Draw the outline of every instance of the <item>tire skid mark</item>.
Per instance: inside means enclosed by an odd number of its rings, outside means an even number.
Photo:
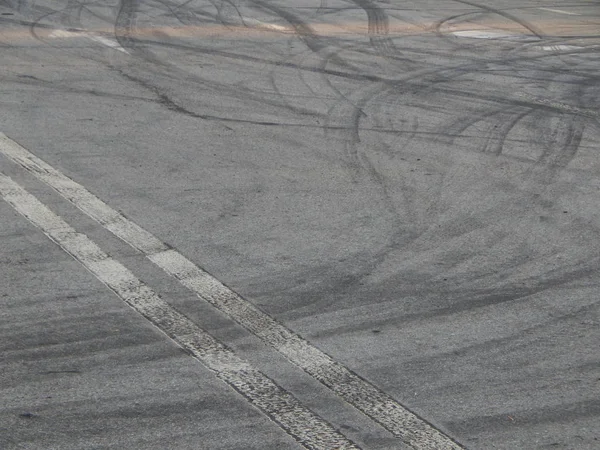
[[[131,6],[131,0],[123,0],[122,7],[119,13],[116,27],[117,35],[123,35],[126,39],[134,33],[132,18],[134,14],[134,10]],[[181,68],[171,66],[164,62],[159,60],[146,50],[140,48],[136,48],[138,55],[153,63],[159,64],[166,68],[169,72],[175,71],[180,72]],[[300,28],[306,33],[311,34],[299,19],[289,13],[284,12],[283,18]],[[320,48],[327,52],[326,48],[315,44],[317,40],[316,37],[305,36],[312,44],[308,47],[313,51]],[[213,84],[213,86],[221,88],[227,87],[227,95],[233,95],[237,89],[233,86],[218,86]],[[270,10],[274,9],[277,14],[281,9],[268,6],[264,6],[261,1],[261,6]],[[248,91],[242,92],[238,90],[242,98],[248,99]],[[255,99],[266,102],[262,95],[255,94]],[[336,57],[335,52],[330,54],[328,60]],[[336,74],[344,75],[344,72],[331,71]],[[203,85],[210,84],[203,80],[199,79]],[[237,56],[230,55],[234,58],[238,57],[243,59],[243,55]],[[275,105],[280,106],[285,105],[285,102]],[[128,42],[124,42],[120,45],[128,45]],[[274,61],[274,65],[282,64]],[[188,81],[192,78],[187,74]],[[133,50],[131,43],[128,47]],[[153,43],[146,40],[146,44]],[[195,115],[200,118],[204,115]],[[210,53],[217,53],[212,51],[207,51]],[[240,122],[248,122],[246,121],[240,120]]]
[[[448,125],[441,128],[440,133],[441,135],[438,141],[450,145],[455,144],[456,139],[460,137],[466,130],[480,122],[499,115],[508,114],[517,112],[522,108],[511,105],[496,108],[482,109],[477,109],[472,116],[458,118]]]
[[[500,414],[477,417],[466,418],[460,421],[454,421],[449,423],[449,427],[454,431],[458,432],[475,429],[479,430],[483,429],[499,431],[502,430],[508,432],[512,425],[510,420],[506,420],[507,417],[522,417],[523,426],[528,426],[546,424],[563,423],[575,420],[596,418],[600,413],[600,401],[596,400],[584,400],[582,401],[562,404],[559,406],[549,406],[532,409],[525,409],[513,411],[504,411]],[[596,446],[595,442],[589,445]]]
[[[483,342],[462,346],[455,350],[421,358],[411,360],[412,363],[418,364],[422,362],[436,360],[441,362],[455,360],[458,353],[462,357],[473,355],[485,354],[489,357],[509,351],[514,348],[515,344],[527,337],[532,336],[537,332],[541,332],[554,325],[559,325],[566,321],[586,316],[600,305],[600,301],[595,301],[581,306],[574,310],[563,313],[557,316],[550,316],[546,319],[532,325],[521,328],[518,332],[505,336],[497,338],[492,338]]]
[[[534,105],[511,101],[506,109],[510,111],[514,109],[517,113],[511,116],[512,118],[502,124],[502,126],[492,136],[488,137],[485,147],[486,151],[490,151],[494,154],[500,154],[509,132],[523,119],[532,113],[532,111],[538,109]],[[352,136],[351,140],[345,144],[346,148],[346,153],[351,155],[357,153],[353,148],[359,143],[358,131],[355,131]],[[353,111],[351,115],[353,124],[352,127],[356,130],[359,128],[357,124],[361,116],[357,116],[357,112]],[[431,89],[431,81],[428,83],[421,83],[425,89]],[[498,114],[495,110],[488,115],[492,116]],[[461,93],[462,96],[469,96],[471,93]],[[438,90],[443,93],[445,89],[439,89],[435,87],[433,89]],[[497,142],[490,149],[490,145],[493,141]],[[461,71],[457,71],[457,75],[461,75]],[[435,219],[431,223],[436,224]],[[447,70],[454,70],[453,68]],[[485,98],[481,99],[490,100]],[[401,85],[401,83],[396,84]]]
[[[303,107],[299,109],[292,104],[293,100],[286,100],[285,92],[276,87],[278,74],[280,68],[295,68],[297,78],[315,100],[319,100],[325,109],[328,109],[328,105],[337,99],[348,99],[332,82],[328,76],[328,72],[327,65],[332,57],[338,58],[339,50],[333,46],[329,46],[320,51],[315,52],[310,49],[306,50],[300,54],[293,55],[276,63],[270,72],[270,76],[274,87],[277,91],[282,99],[292,108],[302,113],[310,113],[320,118],[327,118],[326,113],[318,110],[308,110]],[[313,80],[319,83],[319,88],[315,88]],[[325,124],[324,129],[325,133],[328,133],[328,128]]]
[[[360,261],[351,267],[361,274],[349,276],[331,287],[336,293],[355,288],[358,282],[377,270],[380,264],[404,251],[415,250],[419,256],[406,261],[397,271],[417,271],[423,266],[437,264],[438,272],[464,284],[456,292],[449,291],[449,300],[458,302],[457,313],[529,298],[528,291],[515,288],[514,274],[525,267],[526,262],[518,248],[528,238],[494,235],[488,239],[489,249],[466,246],[461,251],[445,246],[438,253],[425,251],[425,238],[448,232],[453,227],[470,229],[475,239],[493,230],[492,222],[501,222],[495,213],[478,204],[477,214],[482,216],[470,226],[456,203],[449,202],[447,196],[476,188],[468,185],[469,165],[461,167],[459,155],[452,161],[454,150],[463,150],[463,138],[480,141],[475,151],[487,155],[481,158],[499,165],[512,157],[512,163],[522,158],[510,144],[523,145],[528,141],[543,151],[530,160],[523,156],[526,177],[532,177],[518,187],[526,192],[556,197],[551,185],[576,156],[586,131],[600,126],[593,99],[585,101],[585,92],[569,92],[564,88],[571,82],[558,79],[561,74],[578,75],[592,89],[600,79],[596,73],[580,70],[567,63],[595,50],[590,49],[532,54],[532,46],[568,42],[541,35],[536,43],[501,42],[473,42],[469,45],[442,33],[443,24],[475,15],[499,15],[530,31],[527,23],[512,14],[459,0],[479,10],[439,21],[436,30],[466,63],[446,62],[443,67],[432,68],[415,61],[413,67],[418,69],[401,76],[384,76],[400,68],[393,64],[401,51],[387,34],[389,26],[385,9],[382,16],[367,7],[372,0],[352,0],[357,4],[361,3],[368,17],[371,48],[362,49],[357,45],[351,50],[368,58],[376,49],[388,65],[372,68],[353,63],[343,40],[318,35],[305,18],[289,10],[258,0],[259,9],[273,13],[292,25],[296,33],[289,38],[303,41],[309,50],[298,55],[281,54],[269,62],[271,80],[279,100],[260,99],[259,93],[218,82],[206,82],[199,74],[188,77],[186,69],[173,66],[152,53],[151,45],[242,61],[266,61],[255,56],[140,39],[136,41],[136,28],[129,24],[138,56],[147,60],[148,68],[154,64],[167,75],[186,82],[188,86],[202,86],[227,95],[263,105],[273,104],[298,114],[314,114],[286,91],[288,76],[281,68],[297,70],[297,77],[314,96],[332,95],[323,100],[329,108],[323,130],[333,141],[327,151],[343,159],[353,180],[372,191],[391,229],[386,246],[372,252],[370,261]],[[430,136],[435,142],[447,144],[449,157],[445,172],[430,178],[429,205],[421,204],[419,181],[409,177],[388,178],[377,153],[393,154],[398,143],[401,150],[418,152],[423,143],[418,136]],[[161,83],[125,70],[131,80],[156,93],[157,101],[173,111],[201,119],[270,125],[285,124],[222,118],[200,114],[160,87]],[[499,66],[496,76],[502,70],[524,83],[509,95],[470,86],[461,76],[479,77],[494,72],[490,65]],[[430,106],[448,114],[439,128],[428,131],[429,124],[419,124],[418,115],[407,117],[403,109],[411,95],[422,114]],[[459,272],[468,270],[480,255],[499,256],[479,271],[471,269],[469,277],[460,277]],[[407,321],[454,314],[451,306],[437,312],[408,314]],[[492,275],[499,286],[495,292],[478,291],[475,286]],[[521,70],[547,88],[547,92],[529,88],[526,77],[517,78]],[[216,21],[243,20],[242,12],[228,14],[214,15]],[[192,24],[201,22],[191,5],[188,13],[181,15]],[[525,218],[534,213],[515,206],[514,216]],[[393,190],[392,182],[403,184],[401,200]],[[457,101],[466,108],[452,111],[444,107]],[[409,228],[415,233],[408,240],[397,230]],[[430,288],[424,280],[415,286],[424,293]],[[547,275],[555,281],[561,279],[561,271]],[[539,199],[532,201],[535,208],[541,208]],[[443,251],[453,258],[451,262],[444,258]],[[327,8],[326,0],[321,0],[321,8]],[[411,224],[400,224],[400,216]],[[290,80],[290,86],[297,87],[296,80]],[[543,70],[531,71],[545,63]],[[440,290],[446,285],[432,283]]]
[[[347,131],[341,136],[344,159],[347,163],[350,175],[355,182],[364,182],[377,188],[382,206],[389,218],[391,233],[388,237],[387,245],[375,251],[371,257],[371,261],[361,268],[362,275],[355,277],[352,283],[339,286],[338,291],[344,292],[363,280],[370,273],[376,270],[390,252],[397,250],[400,243],[406,241],[407,234],[406,225],[399,217],[415,217],[410,207],[410,202],[401,202],[402,213],[398,210],[398,206],[389,191],[388,180],[378,169],[369,156],[370,151],[361,151],[359,145],[361,141],[359,132],[361,119],[372,116],[365,113],[367,106],[376,104],[377,99],[386,95],[398,87],[373,83],[357,91],[350,97],[350,102],[339,101],[330,112],[328,120],[343,120],[346,116],[345,129],[352,132]],[[410,239],[415,239],[414,232]]]
[[[187,1],[182,4],[177,4],[173,2],[165,0],[154,0],[159,4],[163,5],[180,24],[188,26],[200,25],[204,23],[198,18],[198,12],[193,10],[189,6],[194,0]],[[202,15],[212,19],[216,22],[219,22],[225,25],[225,24],[219,14],[211,14],[203,12]]]
[[[162,72],[167,77],[184,79],[188,82],[195,82],[204,89],[212,89],[222,92],[225,88],[227,95],[240,99],[257,101],[263,104],[270,104],[276,107],[285,106],[280,103],[269,102],[260,93],[252,93],[248,90],[231,85],[226,85],[209,81],[178,66],[158,58],[150,51],[145,48],[141,48],[132,41],[129,50],[136,53],[149,67],[154,74]],[[196,113],[176,103],[153,82],[142,79],[141,75],[128,75],[130,79],[158,94],[161,102],[165,104],[168,108],[192,117],[208,120],[218,120],[242,123],[251,123],[259,125],[276,125],[280,123],[273,121],[258,121],[221,117]],[[134,32],[132,19],[134,12],[129,8],[122,14],[123,8],[118,15],[121,19],[116,22],[117,35],[131,36]],[[126,68],[117,70],[123,75],[127,75]],[[146,40],[145,45],[161,43]],[[179,46],[188,49],[199,51],[187,46]],[[128,45],[129,39],[121,44]],[[122,0],[126,3],[131,0]],[[207,50],[209,54],[214,52]]]
[[[361,8],[366,13],[368,21],[368,29],[369,39],[373,47],[383,56],[395,56],[397,51],[397,50],[392,40],[387,36],[389,33],[389,19],[384,9],[371,0],[350,0],[355,4]]]
[[[562,114],[559,119],[559,124],[553,131],[551,135],[553,142],[548,146],[546,151],[539,157],[539,162],[552,168],[561,169],[566,167],[570,163],[577,153],[582,137],[585,128],[585,124],[572,115],[566,115]]]
[[[475,16],[476,17],[481,16],[481,12],[468,12],[450,16],[442,19],[436,22],[434,26],[434,31],[436,35],[439,39],[443,39],[446,43],[451,45],[456,48],[469,49],[477,44],[474,42],[467,43],[466,41],[458,40],[453,36],[446,33],[442,30],[442,28],[459,19],[464,19],[471,16]]]
[[[494,128],[487,140],[484,152],[491,153],[497,156],[502,154],[503,148],[509,134],[517,125],[520,121],[524,119],[533,112],[533,109],[525,109],[521,108],[510,118]]]
[[[445,292],[445,299],[441,302],[443,306],[420,312],[408,313],[394,319],[396,324],[427,320],[434,318],[448,317],[469,311],[520,301],[549,289],[555,289],[561,285],[582,279],[586,279],[599,272],[595,264],[591,263],[583,267],[566,271],[562,274],[565,280],[561,282],[559,278],[554,278],[551,282],[547,283],[537,281],[536,285],[531,288],[514,289],[509,286],[497,288],[491,291],[475,291],[469,296],[466,291],[467,285],[462,290],[451,297],[452,292]],[[597,264],[598,260],[593,260]]]
[[[275,5],[269,2],[261,0],[250,0],[251,3],[264,10],[274,13],[290,24],[294,28],[296,36],[310,49],[314,52],[318,52],[326,46],[321,40],[317,34],[308,23],[304,22],[301,18],[287,9]]]
[[[115,22],[115,37],[119,44],[125,49],[133,53],[137,51],[136,46],[136,41],[134,37],[135,16],[138,0],[120,0],[119,6]]]
[[[83,10],[86,6],[78,0],[68,0],[66,5],[60,12],[59,17],[59,22],[64,26],[68,28],[81,28],[81,18]]]
[[[535,36],[540,39],[544,39],[545,35],[542,31],[532,24],[525,21],[514,15],[503,10],[497,9],[486,5],[482,5],[477,3],[465,0],[452,0],[453,2],[469,5],[487,12],[499,15],[519,25],[530,32]]]

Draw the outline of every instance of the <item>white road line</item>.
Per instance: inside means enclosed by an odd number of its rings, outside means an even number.
[[[579,16],[582,14],[570,12],[562,10],[540,7],[538,9],[551,12],[558,13],[558,14],[571,15]]]
[[[562,51],[571,51],[583,49],[583,47],[570,45],[559,44],[555,45],[551,45],[543,46],[536,47],[544,51],[551,51],[555,52]]]
[[[288,27],[279,25],[266,23],[252,18],[242,17],[241,19],[244,25],[246,26],[280,32],[294,32],[293,28]]]
[[[292,362],[353,406],[415,449],[443,450],[463,448],[450,438],[410,411],[384,392],[327,355],[228,288],[177,251],[170,248],[156,237],[119,213],[80,185],[46,163],[0,132],[0,152],[33,174],[115,235],[144,254],[159,267],[177,279],[202,299],[221,311],[285,356]]]
[[[78,232],[10,178],[0,172],[0,196],[20,213],[112,290],[127,304],[143,316],[182,347],[190,351],[196,358],[225,382],[263,412],[304,447],[313,450],[333,449],[360,449],[328,423],[304,406],[294,397],[191,321],[172,307],[119,262],[108,255],[84,234]]]
[[[92,40],[114,49],[123,53],[129,54],[129,52],[122,47],[121,46],[117,41],[109,39],[105,37],[97,35],[90,34],[86,36]]]
[[[94,33],[82,31],[74,31],[60,30],[60,29],[52,32],[47,36],[54,39],[59,38],[72,38],[83,37],[102,44],[116,50],[124,53],[129,54],[129,52],[125,49],[116,41]]]
[[[465,30],[461,31],[455,31],[450,34],[459,37],[475,39],[487,39],[494,40],[492,39],[515,41],[537,41],[540,39],[538,37],[531,35],[518,34],[505,32],[501,32],[492,30]]]

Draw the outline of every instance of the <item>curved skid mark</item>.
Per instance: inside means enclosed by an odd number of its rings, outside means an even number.
[[[120,0],[120,3],[116,18],[114,27],[115,31],[115,38],[121,47],[131,52],[136,52],[136,43],[134,37],[134,21],[135,17],[137,0]]]
[[[466,41],[457,39],[452,35],[450,35],[442,31],[442,27],[447,24],[456,20],[465,18],[469,16],[478,16],[482,14],[478,12],[468,12],[450,16],[442,19],[437,22],[434,26],[434,31],[438,38],[442,39],[446,42],[450,44],[454,47],[463,49],[466,48],[472,48],[478,44],[474,42],[467,43]]]
[[[395,55],[396,49],[392,40],[387,36],[389,32],[389,19],[384,9],[371,0],[350,0],[355,4],[361,8],[366,13],[368,21],[368,33],[371,44],[382,56],[390,56]]]
[[[52,47],[58,47],[38,35],[36,29],[37,27],[44,28],[48,28],[48,26],[42,25],[41,22],[46,19],[54,15],[58,15],[62,12],[60,11],[51,10],[40,16],[34,21],[29,25],[29,29],[30,33],[35,39],[48,45]]]
[[[532,113],[534,110],[530,108],[514,115],[510,120],[506,121],[495,129],[493,133],[494,135],[489,137],[486,147],[486,152],[495,154],[496,155],[501,155],[505,142],[512,129],[515,128],[518,123]]]
[[[261,93],[253,93],[247,89],[240,88],[234,85],[217,83],[204,79],[197,75],[167,61],[159,59],[146,48],[136,46],[134,20],[136,11],[132,0],[122,0],[115,24],[115,34],[118,38],[120,44],[145,60],[147,64],[151,64],[151,72],[156,74],[161,70],[165,76],[172,78],[178,74],[189,83],[195,81],[201,85],[203,89],[211,88],[220,91],[227,88],[227,95],[246,100],[254,100],[277,107],[286,105],[267,100]],[[142,81],[140,77],[132,76],[131,80],[135,80],[159,95],[162,102],[170,108],[193,117],[212,120],[217,118],[195,113],[174,103],[166,94],[160,93],[157,87],[146,81]],[[202,49],[183,45],[169,44],[169,46],[194,51],[202,51]],[[245,123],[250,121],[222,118],[225,121]],[[164,43],[145,40],[145,44],[168,45]],[[275,123],[258,122],[256,124],[275,125]],[[207,53],[216,53],[211,51]]]
[[[203,23],[199,20],[196,12],[191,10],[188,6],[193,0],[186,1],[182,4],[175,7],[168,1],[158,0],[154,0],[158,3],[162,4],[170,12],[172,16],[176,18],[178,22],[184,25],[192,26],[198,24]],[[213,18],[216,21],[218,21],[218,14],[209,15],[205,13],[203,15]]]
[[[454,144],[455,140],[460,137],[467,129],[482,121],[500,114],[504,114],[516,111],[521,108],[511,105],[503,107],[489,110],[478,110],[474,112],[474,114],[469,117],[462,117],[457,119],[449,125],[442,128],[440,132],[441,136],[437,140],[446,144]]]
[[[268,74],[269,81],[273,89],[279,96],[282,102],[287,105],[290,110],[304,115],[323,116],[316,109],[310,109],[305,106],[299,106],[295,104],[298,94],[291,96],[285,94],[284,90],[279,87],[278,80],[278,72],[283,67],[297,66],[296,79],[305,87],[309,94],[300,97],[304,99],[311,96],[315,102],[320,101],[326,102],[322,96],[318,95],[305,80],[303,75],[306,71],[302,70],[302,67],[306,66],[305,61],[309,58],[316,54],[308,48],[299,55],[293,55],[283,60],[284,64],[277,64],[272,67]],[[291,62],[297,60],[296,64]],[[296,91],[299,88],[295,87]]]
[[[68,0],[67,5],[60,12],[60,18],[59,20],[62,25],[68,28],[81,28],[81,21],[82,11],[85,6],[80,1],[76,0]]]
[[[548,150],[542,154],[538,160],[541,163],[552,168],[564,168],[570,163],[577,153],[583,134],[585,127],[583,121],[571,115],[563,114],[560,119],[559,125],[555,127],[550,136],[552,141],[549,146]]]
[[[290,24],[294,29],[297,36],[310,49],[315,52],[323,49],[325,45],[320,39],[314,30],[305,22],[299,17],[288,10],[266,2],[262,0],[250,0],[251,3],[264,10],[274,13]]]
[[[485,5],[483,5],[465,0],[452,0],[455,2],[472,6],[479,9],[492,13],[499,15],[519,25],[525,29],[529,31],[537,37],[542,39],[546,36],[543,32],[533,25],[505,11],[498,9]]]
[[[393,179],[396,186],[395,192],[401,197],[396,200],[400,205],[395,207],[398,214],[402,208],[402,216],[406,218],[406,222],[398,229],[407,228],[407,223],[413,234],[417,235],[421,226],[421,220],[419,216],[417,205],[421,203],[416,197],[413,187],[408,184],[405,176],[399,176]],[[384,152],[393,159],[401,152],[408,148],[416,137],[419,127],[418,117],[414,116],[410,124],[410,131],[394,137],[390,143],[385,142],[379,137],[379,150]],[[398,240],[393,238],[392,241]]]

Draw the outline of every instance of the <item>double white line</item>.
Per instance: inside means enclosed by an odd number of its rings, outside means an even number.
[[[109,206],[80,185],[32,154],[0,132],[0,153],[26,169],[116,236],[133,247],[199,297],[221,311],[357,409],[415,449],[448,450],[462,448],[459,444],[401,405],[387,394],[330,357],[225,286],[180,253]],[[84,235],[78,233],[32,196],[7,177],[0,174],[0,195],[121,297],[126,302],[182,346],[188,349],[218,376],[263,411],[306,448],[317,449],[353,449],[358,447],[335,430],[332,426],[303,406],[292,396],[174,309],[118,262],[108,256]]]

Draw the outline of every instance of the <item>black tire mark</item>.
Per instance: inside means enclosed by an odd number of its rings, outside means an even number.
[[[586,261],[578,267],[572,269],[564,270],[560,273],[552,273],[552,271],[545,273],[550,281],[539,280],[539,276],[534,276],[528,281],[532,283],[532,287],[524,288],[517,288],[509,286],[483,290],[473,290],[469,295],[463,282],[461,289],[455,292],[445,291],[439,300],[439,307],[434,307],[430,309],[408,313],[389,320],[396,325],[411,322],[450,316],[464,312],[509,303],[517,302],[550,289],[555,289],[561,286],[577,281],[587,279],[594,276],[598,273],[598,258]],[[415,286],[421,295],[427,295],[428,290],[439,295],[439,287],[430,286],[429,290],[423,286]],[[407,297],[416,293],[409,291],[400,294]],[[436,306],[429,302],[429,306]]]
[[[64,9],[61,10],[59,20],[62,25],[67,28],[81,28],[81,20],[82,12],[85,6],[78,0],[68,0],[67,4]]]
[[[538,128],[549,118],[555,115],[555,111],[549,111],[550,115],[537,105],[526,108],[525,107],[493,109],[487,112],[478,112],[469,119],[459,119],[455,125],[451,125],[443,129],[444,134],[451,134],[451,138],[448,143],[452,144],[465,130],[474,125],[489,118],[502,116],[508,114],[508,119],[500,122],[492,127],[484,144],[481,149],[482,152],[497,155],[501,154],[508,135],[517,124],[535,111],[537,119],[531,123]],[[537,163],[554,171],[566,167],[575,156],[585,128],[585,124],[583,120],[575,115],[560,112],[561,122],[554,132],[550,129],[550,141],[546,146],[546,151],[537,159]],[[548,136],[547,131],[539,138],[543,141],[543,136]]]
[[[314,30],[305,22],[299,17],[287,9],[282,8],[262,0],[250,0],[251,3],[262,9],[276,14],[290,24],[294,29],[296,34],[305,45],[314,52],[318,52],[324,49],[326,45],[322,41]]]
[[[462,49],[466,49],[477,48],[477,44],[476,44],[473,39],[469,45],[464,41],[452,37],[442,30],[442,27],[449,25],[450,22],[454,22],[458,19],[464,19],[470,16],[477,17],[483,15],[479,12],[468,12],[450,16],[442,19],[437,22],[434,26],[434,31],[437,37],[443,40],[454,47]]]
[[[512,129],[515,128],[518,123],[532,113],[534,109],[526,109],[513,115],[513,117],[494,128],[494,129],[488,138],[483,152],[491,153],[497,156],[501,154],[508,136]]]
[[[541,40],[546,37],[544,33],[539,29],[533,25],[525,21],[514,15],[502,10],[498,9],[485,5],[483,5],[465,0],[452,0],[455,2],[472,6],[479,9],[492,13],[496,14],[516,23],[525,29],[529,31],[534,35]]]
[[[136,41],[134,37],[135,15],[139,0],[120,0],[119,8],[117,13],[114,27],[115,31],[115,38],[121,47],[132,52],[136,52]]]
[[[535,336],[536,333],[544,331],[554,326],[561,326],[565,322],[579,319],[580,324],[582,318],[588,317],[592,313],[598,308],[598,302],[584,305],[578,308],[574,311],[563,314],[521,329],[507,336],[491,339],[478,343],[459,347],[455,350],[421,358],[415,358],[410,362],[417,365],[425,362],[430,363],[436,360],[440,365],[445,361],[455,361],[457,356],[464,357],[480,355],[484,354],[493,357],[498,354],[513,350],[515,345],[524,339]],[[597,361],[587,370],[593,369],[597,370],[598,366]],[[583,367],[577,367],[573,369],[580,372]]]
[[[371,44],[382,56],[396,56],[397,50],[392,40],[387,36],[389,33],[389,19],[385,10],[381,8],[373,0],[350,0],[355,4],[361,8],[366,13],[368,21],[368,33]]]
[[[457,119],[450,124],[440,129],[440,136],[438,139],[439,142],[449,145],[453,145],[458,137],[459,139],[466,130],[480,122],[498,115],[516,112],[521,108],[511,105],[502,107],[483,110],[481,109],[474,112],[473,116],[467,117],[461,117]]]
[[[21,24],[29,26],[29,31],[32,37],[37,40],[52,47],[58,47],[55,45],[50,43],[46,40],[39,36],[36,30],[37,28],[48,29],[55,29],[55,27],[50,25],[43,24],[42,21],[46,20],[52,16],[56,16],[61,14],[61,10],[54,10],[43,7],[44,13],[31,22],[21,22]]]
[[[190,10],[187,6],[195,0],[188,0],[182,4],[176,5],[169,1],[154,0],[158,3],[162,4],[171,14],[177,21],[183,25],[191,26],[203,23],[198,19],[198,12]],[[217,22],[217,15],[204,13],[202,15],[213,19]]]
[[[501,154],[508,136],[511,131],[519,122],[532,113],[535,110],[531,108],[515,107],[510,106],[498,109],[494,109],[484,112],[478,112],[473,116],[467,119],[460,119],[454,124],[443,129],[443,134],[447,136],[447,144],[454,144],[456,139],[460,138],[467,129],[474,126],[479,123],[491,118],[498,118],[498,123],[488,126],[488,132],[484,142],[479,150],[483,153],[489,153],[497,156]],[[503,116],[508,116],[504,121],[499,118]],[[472,137],[476,135],[469,135]]]
[[[541,155],[538,161],[543,164],[551,168],[561,169],[566,167],[570,163],[577,153],[583,134],[585,128],[585,124],[577,118],[571,115],[563,114],[560,118],[560,123],[551,133],[549,137],[553,142],[551,142],[546,152]]]
[[[270,70],[268,75],[270,83],[274,90],[279,96],[282,102],[287,105],[289,109],[298,113],[299,114],[310,115],[323,118],[323,115],[314,110],[306,108],[305,106],[298,106],[294,104],[294,98],[298,95],[296,94],[292,97],[286,94],[279,87],[277,82],[279,69],[281,69],[282,65],[277,64]],[[308,55],[303,58],[299,55],[293,55],[283,60],[286,65],[296,65],[300,67],[306,66],[305,61],[312,56],[318,55],[307,48],[303,53]],[[296,73],[302,85],[309,91],[311,96],[316,100],[322,100],[322,99],[305,80],[302,74],[305,72],[301,69],[297,69]],[[289,63],[293,60],[300,60],[295,64]]]

